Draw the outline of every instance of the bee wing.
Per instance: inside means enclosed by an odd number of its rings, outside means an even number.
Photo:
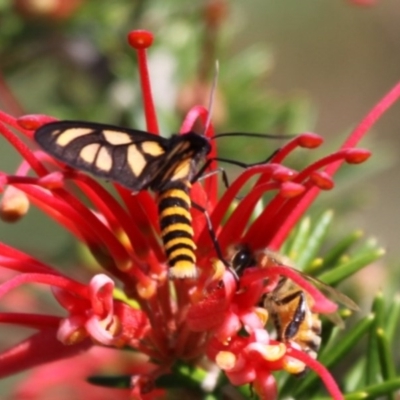
[[[334,312],[336,313],[324,314],[322,315],[329,320],[335,325],[341,329],[343,329],[345,328],[345,324],[338,312]]]
[[[317,287],[324,294],[329,298],[335,302],[337,302],[354,311],[358,311],[359,309],[358,305],[354,301],[344,294],[320,280],[319,279],[306,274],[300,271],[294,270]]]

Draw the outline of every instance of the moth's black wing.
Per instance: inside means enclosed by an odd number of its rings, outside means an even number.
[[[160,179],[159,175],[163,173],[163,167],[169,160],[168,154],[170,146],[170,140],[147,132],[98,123],[75,121],[61,121],[47,124],[39,128],[34,135],[36,141],[47,153],[74,168],[87,171],[98,177],[109,179],[117,182],[133,191],[138,191],[148,188],[154,181]]]

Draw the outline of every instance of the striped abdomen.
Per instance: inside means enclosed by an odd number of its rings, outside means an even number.
[[[159,192],[158,203],[159,220],[164,248],[170,268],[169,271],[170,276],[176,278],[192,278],[196,276],[196,257],[194,252],[196,248],[193,238],[194,232],[192,226],[192,220],[190,212],[191,201],[189,195],[190,183],[183,181],[177,181],[175,186],[170,184],[168,189]]]
[[[282,277],[276,288],[270,293],[266,295],[264,303],[272,318],[277,334],[277,340],[284,342],[295,343],[305,352],[309,354],[312,358],[316,359],[321,342],[321,321],[318,314],[311,311],[313,301],[312,297],[294,283]],[[298,364],[292,363],[287,371],[295,375],[302,375],[306,370],[305,364],[299,363]]]

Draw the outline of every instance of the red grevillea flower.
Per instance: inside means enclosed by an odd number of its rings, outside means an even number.
[[[36,333],[0,354],[0,378],[26,369],[44,364],[56,365],[64,377],[73,376],[72,381],[101,371],[101,365],[109,366],[111,358],[103,356],[101,347],[133,349],[124,359],[119,372],[131,375],[131,389],[123,393],[132,398],[155,398],[162,395],[156,384],[156,379],[170,373],[178,359],[190,365],[199,365],[206,356],[217,365],[234,385],[250,383],[262,399],[277,398],[277,388],[272,372],[283,369],[292,372],[293,364],[303,363],[320,375],[332,397],[338,400],[343,398],[335,382],[325,367],[293,345],[271,339],[265,327],[267,311],[257,306],[262,296],[271,291],[282,276],[292,280],[313,299],[312,312],[327,313],[337,310],[335,306],[299,274],[281,265],[273,265],[268,268],[253,268],[237,280],[218,258],[203,213],[192,209],[193,226],[199,275],[198,279],[168,280],[166,259],[161,246],[156,203],[151,193],[144,191],[133,196],[128,189],[114,183],[119,200],[90,176],[66,166],[23,142],[12,132],[11,127],[32,141],[35,129],[55,119],[42,115],[28,115],[16,118],[0,112],[0,131],[24,159],[15,174],[0,173],[1,187],[4,192],[1,207],[2,219],[15,220],[27,213],[29,204],[33,203],[85,244],[106,273],[95,274],[88,282],[82,283],[25,253],[0,243],[1,266],[13,272],[13,276],[7,275],[0,286],[0,297],[26,283],[49,287],[53,296],[64,310],[63,315],[43,315],[39,313],[9,311],[0,314],[0,322],[33,328]],[[267,248],[278,250],[296,223],[304,214],[319,192],[333,188],[333,175],[343,162],[355,164],[365,161],[371,153],[355,146],[367,131],[400,94],[399,83],[373,109],[352,133],[340,149],[297,172],[282,165],[287,156],[299,147],[313,149],[322,143],[321,137],[311,133],[299,134],[277,152],[268,163],[247,168],[219,198],[218,193],[218,178],[215,174],[192,186],[191,198],[207,210],[223,254],[228,254],[232,245],[245,244],[255,251]],[[147,127],[148,132],[158,134],[158,126],[152,99],[145,50],[152,44],[152,36],[146,31],[134,31],[129,34],[129,43],[137,51]],[[197,123],[207,124],[208,110],[198,106],[190,110],[181,127],[180,133],[190,132]],[[240,189],[255,175],[258,179],[229,215],[229,210]],[[71,358],[85,350],[88,358],[97,353],[97,364],[83,362],[77,370]],[[254,209],[263,195],[271,191],[276,195],[253,220]],[[209,124],[205,133],[212,145],[211,158],[216,155],[213,127]],[[83,395],[77,398],[100,398],[90,394],[87,384]],[[217,169],[214,161],[209,170]],[[40,386],[36,378],[33,387]]]

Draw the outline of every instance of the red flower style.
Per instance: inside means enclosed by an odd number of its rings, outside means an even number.
[[[102,347],[113,349],[129,348],[137,351],[121,364],[120,372],[132,375],[130,398],[156,398],[162,394],[154,380],[170,372],[178,359],[196,365],[206,356],[222,370],[233,385],[251,384],[261,399],[277,398],[277,387],[272,372],[283,369],[292,374],[299,365],[306,365],[318,373],[332,397],[337,400],[344,398],[327,369],[292,343],[284,343],[271,339],[265,325],[268,315],[265,309],[258,307],[259,300],[274,289],[280,277],[287,277],[309,294],[313,301],[312,312],[328,313],[336,310],[336,305],[328,300],[301,275],[283,265],[273,265],[268,268],[251,268],[237,280],[217,257],[204,214],[192,209],[193,226],[199,275],[198,279],[168,280],[168,268],[160,240],[156,201],[148,191],[142,191],[135,195],[118,184],[114,185],[121,202],[89,176],[57,161],[41,151],[34,151],[17,137],[10,127],[32,140],[35,129],[55,119],[44,115],[27,115],[16,119],[0,111],[0,131],[22,156],[24,160],[14,175],[1,173],[1,186],[4,191],[1,207],[2,219],[16,220],[25,214],[30,203],[35,204],[87,246],[107,275],[99,273],[84,285],[27,254],[0,243],[1,266],[15,273],[0,285],[0,297],[25,283],[50,285],[53,296],[66,312],[65,316],[51,316],[32,313],[4,312],[0,314],[1,322],[37,329],[36,333],[0,354],[0,378],[32,367],[54,365],[66,376],[73,375],[75,380],[99,372],[101,364],[109,365],[109,357],[102,356]],[[232,245],[247,244],[253,251],[268,248],[278,250],[296,223],[304,214],[319,192],[333,188],[333,175],[343,162],[355,164],[365,161],[371,153],[355,146],[374,123],[400,97],[399,83],[366,116],[338,151],[320,159],[300,171],[291,170],[283,165],[286,156],[299,147],[314,149],[322,143],[322,137],[311,133],[300,134],[283,146],[268,163],[249,167],[218,198],[218,178],[215,174],[192,186],[191,198],[207,210],[223,254],[228,254]],[[135,31],[129,34],[129,42],[137,51],[147,127],[148,132],[158,134],[158,126],[152,99],[145,50],[153,43],[149,32]],[[181,134],[191,131],[198,122],[206,124],[209,112],[198,105],[190,110],[180,129]],[[242,187],[252,176],[258,176],[258,180],[227,218],[228,210]],[[263,194],[271,191],[278,193],[255,219],[251,220],[254,209]],[[73,361],[81,351],[80,357],[100,354],[94,363],[81,364],[77,371]],[[216,157],[213,126],[209,124],[205,133],[213,147],[209,157]],[[98,398],[93,387],[93,395],[86,384],[82,398]],[[31,384],[31,392],[44,386],[35,379]],[[215,160],[209,170],[217,169]],[[35,176],[27,175],[32,169]]]

